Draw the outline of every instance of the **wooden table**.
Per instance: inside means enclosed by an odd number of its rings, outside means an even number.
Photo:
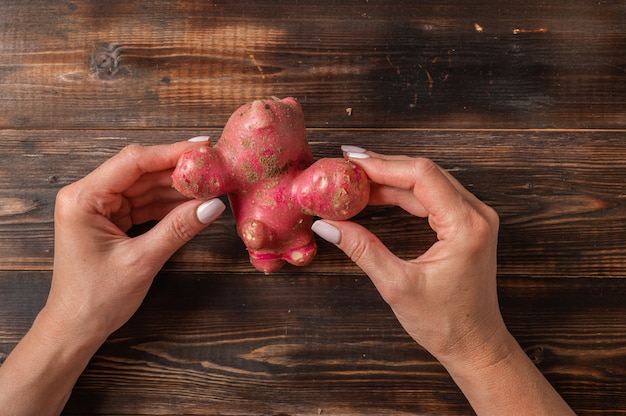
[[[217,139],[229,114],[240,105],[255,98],[295,96],[304,108],[314,157],[339,156],[339,144],[353,144],[384,153],[430,157],[451,171],[468,188],[497,210],[501,218],[498,282],[502,311],[509,328],[544,374],[580,415],[626,414],[626,8],[623,1],[564,0],[490,1],[277,0],[248,2],[224,0],[102,1],[2,0],[0,8],[0,363],[22,337],[46,298],[50,282],[53,247],[53,208],[56,191],[81,177],[129,143],[168,143],[206,133]],[[288,267],[267,277],[252,269],[229,212],[177,253],[163,269],[140,311],[101,348],[79,381],[64,413],[86,415],[220,414],[225,415],[338,415],[471,414],[470,407],[442,367],[405,334],[366,276],[334,247],[323,242],[313,264],[304,268]],[[368,208],[355,219],[375,232],[402,258],[417,257],[434,239],[425,222],[394,208]]]

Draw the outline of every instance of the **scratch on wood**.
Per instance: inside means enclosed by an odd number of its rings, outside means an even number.
[[[513,34],[530,33],[547,33],[549,29],[541,27],[543,28],[531,29],[526,29],[514,28],[513,30]]]

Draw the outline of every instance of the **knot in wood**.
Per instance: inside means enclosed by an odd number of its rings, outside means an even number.
[[[98,47],[92,59],[92,69],[99,78],[112,78],[124,72],[125,68],[124,66],[120,64],[121,58],[121,46],[110,44],[109,45]]]
[[[544,361],[545,355],[545,348],[542,346],[535,346],[527,351],[527,354],[533,363],[537,365],[542,363]]]

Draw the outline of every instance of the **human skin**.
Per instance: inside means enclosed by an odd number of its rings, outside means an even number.
[[[171,145],[150,147],[130,146],[84,178],[59,192],[55,212],[55,247],[54,268],[49,298],[28,332],[0,367],[0,414],[5,415],[55,415],[61,412],[77,379],[93,355],[110,334],[126,322],[141,304],[156,274],[171,255],[223,212],[225,206],[219,200],[187,201],[171,188],[171,171],[182,152],[201,144],[184,142]],[[384,156],[350,147],[347,157],[365,170],[372,182],[370,205],[397,205],[414,215],[427,218],[439,239],[430,249],[413,260],[405,261],[396,257],[370,231],[351,221],[319,221],[314,224],[314,231],[340,248],[367,273],[406,331],[444,365],[479,415],[572,415],[572,411],[529,359],[507,329],[499,311],[496,288],[496,258],[498,218],[495,212],[462,187],[454,178],[431,161],[400,156]],[[161,220],[151,230],[132,239],[125,233],[132,225],[151,220]]]
[[[347,157],[364,170],[372,182],[370,205],[397,205],[413,215],[426,218],[437,235],[437,241],[426,252],[411,260],[405,261],[392,254],[373,233],[357,224],[347,221],[317,221],[313,227],[314,231],[336,245],[367,273],[385,301],[390,305],[400,323],[412,338],[441,362],[465,395],[478,415],[573,415],[571,409],[538,370],[506,328],[498,306],[496,275],[499,219],[495,211],[469,192],[450,174],[428,159],[382,155],[347,146]]]
[[[79,181],[64,188],[58,193],[55,210],[55,243],[54,268],[49,298],[28,332],[0,367],[0,414],[5,415],[55,415],[61,412],[76,381],[93,355],[110,334],[124,324],[140,306],[156,274],[173,253],[221,214],[225,206],[220,200],[202,201],[188,200],[171,188],[171,173],[181,153],[202,144],[183,142],[170,145],[146,147],[131,145]],[[161,220],[150,230],[134,239],[125,233],[133,225],[151,220]]]

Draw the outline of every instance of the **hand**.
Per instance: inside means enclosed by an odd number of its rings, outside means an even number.
[[[77,324],[81,328],[90,328],[105,338],[127,321],[141,304],[156,274],[174,252],[223,212],[224,204],[217,199],[203,203],[195,200],[189,201],[171,187],[171,173],[180,155],[199,143],[182,142],[177,144],[147,147],[130,145],[84,178],[62,189],[58,194],[55,212],[55,245],[54,268],[51,290],[45,311],[54,313],[58,320]],[[125,232],[133,225],[151,220],[160,220],[150,231],[131,239]]]
[[[171,187],[171,173],[181,154],[199,144],[190,141],[168,145],[145,147],[133,145],[126,148],[81,180],[64,188],[58,193],[55,214],[55,243],[54,266],[51,288],[47,302],[28,332],[11,353],[0,368],[0,413],[10,415],[55,415],[61,413],[75,382],[95,352],[110,334],[126,322],[141,304],[156,274],[171,255],[223,212],[225,205],[218,199],[204,202],[186,199]],[[131,226],[151,220],[161,220],[150,230],[134,239],[125,234]]]
[[[409,335],[442,363],[465,395],[478,415],[573,415],[572,411],[537,369],[506,328],[499,310],[496,287],[497,243],[499,220],[495,211],[480,201],[448,173],[431,161],[400,156],[384,156],[350,146],[346,155],[364,169],[372,182],[370,205],[397,205],[414,215],[427,218],[438,239],[425,253],[407,262],[392,254],[373,233],[352,222],[320,221],[313,224],[314,231],[340,248],[367,273],[382,296],[386,300]]]
[[[331,222],[340,230],[341,236],[338,246],[368,274],[384,299],[388,302],[401,324],[411,337],[438,358],[443,359],[459,351],[466,354],[468,348],[480,347],[483,343],[504,329],[498,305],[496,286],[496,254],[498,227],[498,217],[495,211],[480,201],[457,182],[453,177],[429,160],[397,156],[391,157],[370,153],[347,154],[357,156],[371,156],[365,159],[351,158],[361,166],[372,181],[371,205],[397,205],[414,215],[427,218],[439,241],[414,260],[404,261],[395,256],[370,232],[357,224],[346,222]]]

